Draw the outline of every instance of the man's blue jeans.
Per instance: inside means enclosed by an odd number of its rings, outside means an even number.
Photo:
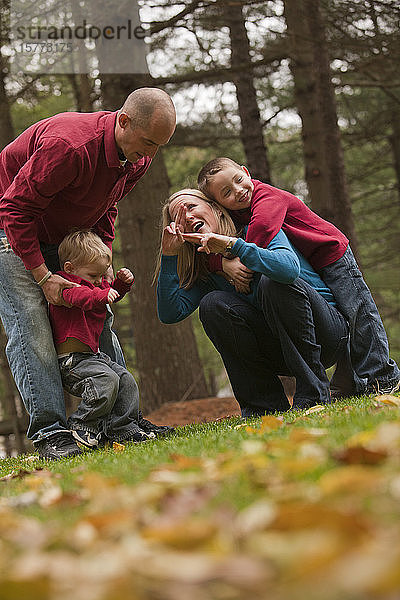
[[[258,286],[258,291],[260,310],[251,305],[242,297],[234,293],[214,291],[206,295],[200,303],[200,318],[206,333],[222,356],[235,396],[241,407],[243,416],[288,410],[289,405],[278,375],[296,376],[296,389],[293,406],[300,408],[330,401],[329,381],[324,369],[334,364],[347,345],[348,328],[344,317],[309,285],[300,279],[289,285],[277,283],[262,275]]]
[[[350,326],[350,341],[349,348],[351,365],[356,375],[354,379],[354,392],[360,393],[394,386],[400,380],[400,371],[394,360],[389,357],[389,346],[385,329],[371,293],[363,278],[349,246],[342,258],[318,271],[326,284],[331,290],[336,300],[338,308],[348,321]]]
[[[32,441],[36,442],[59,431],[67,430],[64,396],[55,348],[48,316],[47,302],[43,293],[30,272],[26,270],[22,260],[14,254],[6,238],[4,231],[0,229],[0,315],[8,340],[6,352],[12,373],[30,419],[27,435]],[[117,349],[101,347],[103,351],[112,355],[113,359],[123,356],[116,336],[109,331],[106,337],[106,343],[119,346]],[[55,268],[46,256],[46,248],[41,248],[49,269]]]
[[[77,409],[68,419],[68,429],[83,430],[96,434],[102,432],[110,439],[114,441],[123,441],[130,438],[132,433],[136,431],[139,414],[139,390],[134,378],[126,368],[114,362],[105,353],[99,352],[95,354],[87,353],[72,353],[59,359],[60,372],[65,389],[75,396],[83,398]]]

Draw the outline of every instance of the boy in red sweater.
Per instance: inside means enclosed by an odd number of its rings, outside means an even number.
[[[281,228],[320,275],[333,293],[339,309],[350,323],[350,362],[356,377],[351,374],[352,384],[342,392],[346,394],[377,392],[382,393],[392,393],[400,389],[400,371],[396,363],[390,358],[386,332],[370,291],[364,280],[351,251],[348,239],[335,226],[321,218],[294,195],[251,178],[247,169],[228,158],[214,158],[202,168],[198,176],[198,186],[202,192],[228,209],[237,227],[248,225],[246,240],[265,249]],[[222,270],[221,258],[212,258],[209,265],[212,271]]]
[[[77,409],[68,419],[68,426],[77,442],[92,449],[108,441],[126,442],[130,441],[139,442],[165,434],[173,428],[155,425],[142,418],[139,408],[139,394],[138,387],[131,373],[99,351],[99,340],[106,316],[106,305],[118,301],[131,289],[135,277],[128,268],[121,268],[111,284],[105,279],[111,268],[111,251],[94,232],[86,230],[73,232],[64,238],[58,250],[62,271],[58,274],[80,286],[62,290],[62,294],[67,306],[49,304],[49,312],[63,385],[68,392],[83,399]]]

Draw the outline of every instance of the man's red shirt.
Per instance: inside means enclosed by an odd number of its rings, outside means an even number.
[[[27,269],[33,269],[44,262],[38,242],[57,244],[74,228],[92,228],[110,248],[114,237],[114,224],[117,214],[117,202],[129,192],[146,171],[152,160],[145,156],[134,164],[127,162],[121,167],[114,135],[116,112],[101,111],[93,113],[62,113],[41,121],[31,126],[6,147],[0,154],[0,228],[4,229],[13,250],[23,261]]]

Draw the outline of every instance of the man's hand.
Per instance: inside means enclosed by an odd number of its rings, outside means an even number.
[[[121,268],[116,274],[116,278],[117,278],[127,285],[131,285],[132,284],[134,280],[134,276],[132,272],[127,268]]]
[[[110,288],[107,296],[108,304],[112,304],[120,295],[115,289],[111,288]]]
[[[236,291],[247,295],[250,291],[250,283],[253,277],[253,271],[244,266],[238,256],[232,259],[222,258],[222,265],[223,271],[226,275],[229,282],[235,286]]]
[[[70,307],[71,305],[64,300],[62,296],[62,291],[67,288],[80,287],[79,284],[69,281],[60,276],[56,274],[52,274],[50,278],[43,284],[42,289],[45,296],[49,304],[57,305],[61,305]]]

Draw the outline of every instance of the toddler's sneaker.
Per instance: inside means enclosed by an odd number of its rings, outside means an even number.
[[[99,434],[95,434],[89,431],[78,429],[71,431],[73,438],[80,444],[84,445],[84,446],[92,449],[96,448],[99,444]]]
[[[157,425],[152,423],[148,420],[143,417],[141,412],[139,412],[138,424],[141,429],[148,434],[153,433],[156,437],[160,437],[168,435],[174,433],[175,429],[172,427],[164,425]]]
[[[141,442],[148,441],[156,437],[153,432],[147,432],[139,427],[139,425],[135,424],[131,424],[131,430],[128,438],[121,440],[121,443],[136,442],[136,443]],[[118,441],[120,440],[115,440]]]

